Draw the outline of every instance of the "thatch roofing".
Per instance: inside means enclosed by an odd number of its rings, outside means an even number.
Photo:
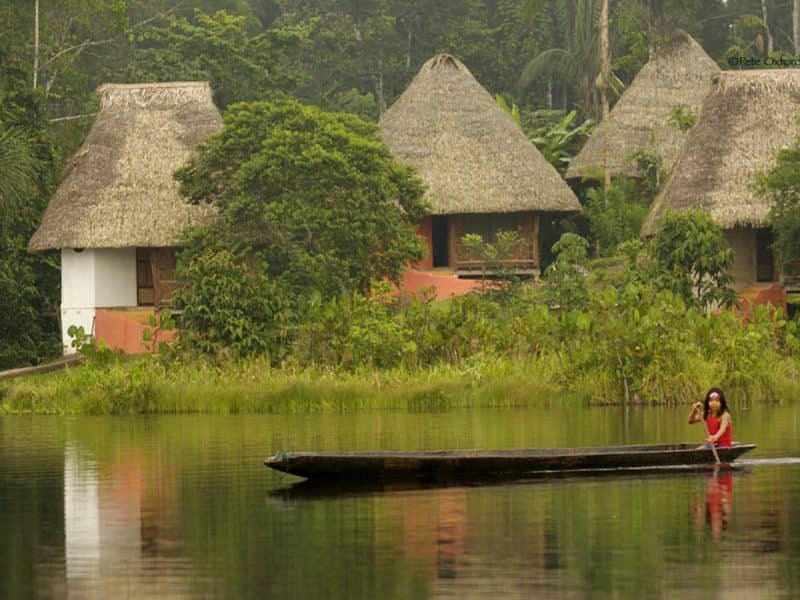
[[[433,214],[480,213],[534,211],[580,211],[578,200],[555,169],[543,157],[510,116],[498,106],[494,99],[475,79],[467,68],[453,56],[441,54],[427,61],[405,91],[380,120],[380,133],[399,162],[414,166],[428,187],[426,196],[433,208]]]
[[[667,123],[674,109],[681,106],[691,114],[698,115],[705,97],[710,90],[712,78],[721,70],[694,39],[685,32],[677,31],[666,43],[657,49],[650,61],[644,65],[603,122],[598,125],[582,149],[572,160],[566,173],[567,178],[583,177],[592,167],[601,168],[606,165],[612,175],[634,175],[637,167],[629,157],[638,150],[654,153],[661,158],[662,168],[670,172],[687,137],[685,133]]]
[[[800,69],[773,70],[724,71],[715,78],[712,90],[705,102],[699,119],[693,128],[671,176],[655,200],[643,224],[642,234],[651,234],[658,219],[667,208],[680,212],[692,209],[706,210],[720,226],[727,229],[737,226],[764,226],[770,208],[768,199],[756,193],[754,185],[755,174],[773,167],[777,150],[790,146],[800,132]]]
[[[179,82],[173,83],[118,85],[107,84],[100,87],[101,109],[83,145],[71,159],[64,171],[61,183],[51,200],[39,228],[29,242],[28,249],[34,251],[62,248],[164,247],[174,245],[176,236],[187,226],[205,222],[213,213],[208,206],[191,206],[180,197],[172,173],[185,162],[196,144],[208,135],[221,129],[221,117],[212,100],[212,90],[206,82]]]

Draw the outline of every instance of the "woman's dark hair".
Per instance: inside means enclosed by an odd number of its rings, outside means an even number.
[[[719,414],[720,416],[726,412],[729,412],[726,401],[724,393],[720,388],[716,387],[712,387],[707,393],[704,400],[704,408],[703,419],[705,420],[709,413],[709,405],[710,397],[714,392],[719,396],[720,402],[720,407]]]

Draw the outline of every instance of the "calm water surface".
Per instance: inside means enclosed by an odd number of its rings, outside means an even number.
[[[262,459],[277,450],[500,448],[581,446],[651,442],[701,441],[702,429],[685,425],[687,409],[641,408],[460,410],[432,413],[380,411],[336,415],[100,417],[4,417],[0,426],[0,597],[111,597],[410,598],[651,598],[794,598],[800,596],[800,414],[797,406],[737,406],[734,412],[735,438],[760,445],[738,471],[716,474],[710,471],[544,478],[489,485],[341,490],[319,489],[265,469]]]

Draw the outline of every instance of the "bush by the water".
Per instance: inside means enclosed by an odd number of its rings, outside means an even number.
[[[296,300],[291,319],[278,305],[279,292],[256,303],[253,290],[269,290],[270,278],[248,270],[243,259],[231,255],[221,263],[209,254],[210,287],[185,296],[187,323],[201,322],[201,327],[185,330],[178,345],[144,359],[126,360],[107,351],[95,351],[88,365],[37,383],[26,380],[0,390],[0,410],[11,412],[69,412],[116,413],[206,411],[227,412],[356,407],[370,405],[431,408],[462,405],[517,405],[565,394],[599,403],[616,402],[682,403],[698,398],[711,385],[723,385],[752,400],[772,400],[799,393],[800,343],[797,318],[788,320],[780,309],[759,306],[747,322],[738,311],[724,308],[732,296],[725,276],[731,257],[710,219],[692,214],[668,216],[652,244],[636,241],[623,244],[615,263],[594,269],[587,259],[587,243],[578,236],[566,233],[554,248],[557,254],[542,283],[513,280],[441,302],[428,292],[413,297],[396,293],[386,284],[375,284],[369,296],[356,292],[327,297],[315,292]],[[702,241],[687,240],[683,231],[703,232]],[[218,331],[238,343],[223,343],[211,334]],[[201,311],[191,304],[196,298],[213,308]]]
[[[697,399],[711,385],[723,384],[741,397],[756,401],[772,401],[799,393],[800,342],[797,319],[788,321],[781,311],[759,306],[748,323],[735,311],[703,311],[672,292],[640,279],[630,265],[589,276],[579,291],[582,302],[554,304],[546,287],[531,283],[517,284],[501,291],[483,291],[437,303],[430,295],[414,298],[383,293],[367,297],[356,294],[333,301],[312,298],[306,320],[297,326],[280,363],[263,356],[237,357],[229,352],[206,355],[175,349],[132,360],[103,351],[82,367],[34,380],[20,380],[0,389],[0,411],[110,414],[150,412],[266,412],[280,410],[347,410],[371,406],[435,409],[456,406],[504,406],[537,405],[563,396],[596,403],[637,402],[672,404]]]

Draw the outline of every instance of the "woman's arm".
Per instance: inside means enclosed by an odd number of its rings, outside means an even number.
[[[698,422],[702,420],[702,418],[700,414],[702,410],[703,405],[703,401],[697,401],[693,406],[688,418],[688,423],[691,424]]]

